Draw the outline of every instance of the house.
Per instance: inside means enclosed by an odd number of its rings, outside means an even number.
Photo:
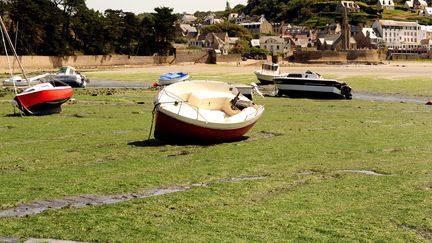
[[[273,28],[271,24],[265,19],[264,15],[259,16],[261,17],[253,16],[255,17],[245,17],[241,23],[238,24],[246,28],[251,32],[253,37],[258,37],[262,35],[260,34],[271,34],[273,30]]]
[[[274,55],[277,55],[288,56],[288,54],[291,50],[291,47],[289,42],[288,39],[281,36],[261,36],[260,39],[260,47],[261,49],[265,49],[269,51]]]
[[[321,32],[327,34],[337,34],[341,33],[342,29],[340,24],[338,23],[333,23],[335,24],[330,24],[325,27]]]
[[[230,13],[228,16],[228,21],[233,22],[235,23],[237,20],[239,16],[239,14],[237,13]]]
[[[421,16],[430,17],[432,16],[432,7],[425,7],[424,9],[419,11],[419,15]]]
[[[353,1],[342,1],[337,5],[336,10],[337,12],[342,13],[346,10],[348,14],[349,13],[356,12],[360,12],[360,6],[356,3]]]
[[[425,0],[409,0],[405,2],[404,6],[413,10],[422,10],[429,6]]]
[[[420,25],[416,22],[408,22],[389,20],[377,20],[373,23],[372,27],[374,31],[378,37],[382,38],[383,43],[387,48],[392,49],[413,49],[417,48],[420,44],[419,34],[420,32]]]
[[[427,39],[432,39],[432,26],[428,26],[420,25],[419,38],[420,40]]]
[[[292,36],[308,34],[309,32],[310,31],[306,28],[308,27],[301,26],[297,26],[289,24],[283,24],[281,28],[281,32],[283,35],[287,35]]]
[[[361,32],[360,32],[353,36],[357,43],[357,47],[360,49],[366,48],[367,49],[377,49],[380,45],[382,40],[378,37],[373,28],[362,28]]]
[[[421,44],[422,48],[423,48],[430,51],[431,49],[432,51],[432,40],[430,39],[425,39],[423,40],[422,40],[420,44]]]
[[[344,43],[344,38],[345,38],[343,34],[339,33],[340,34],[319,34],[318,36],[317,45],[317,49],[322,50],[343,50],[344,48],[343,41]],[[352,37],[349,38],[349,43],[348,48],[351,49],[357,49],[357,44],[356,40]]]
[[[211,13],[209,14],[205,17],[203,22],[205,26],[206,25],[211,25],[219,23],[222,23],[223,21],[223,19],[217,17],[214,13]]]
[[[272,33],[275,34],[282,34],[282,24],[279,22],[274,22],[276,23],[271,23],[272,27]]]
[[[180,23],[183,24],[194,24],[196,21],[197,19],[198,18],[193,15],[188,14],[184,14],[182,18],[180,19]]]
[[[176,36],[179,36],[184,37],[188,39],[195,38],[198,34],[198,33],[197,29],[189,24],[176,24]]]
[[[227,54],[231,47],[230,46],[230,39],[227,32],[220,32],[216,33],[212,32],[207,34],[204,43],[204,47],[216,50],[218,53],[218,49],[223,55]]]
[[[378,0],[377,5],[378,9],[381,10],[393,10],[395,9],[395,5],[393,0]]]
[[[204,48],[206,37],[206,35],[199,34],[194,38],[190,39],[188,42],[189,48]]]
[[[250,42],[251,46],[254,47],[258,47],[259,49],[260,45],[260,40],[258,39],[252,39]]]

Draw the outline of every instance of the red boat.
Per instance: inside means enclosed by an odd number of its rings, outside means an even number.
[[[252,128],[264,112],[264,107],[260,105],[255,104],[247,98],[238,92],[236,88],[226,83],[213,81],[186,81],[167,86],[159,93],[155,100],[156,120],[154,135],[155,139],[173,141],[199,143],[211,143],[238,140]]]
[[[66,84],[62,82],[58,81],[51,81],[53,82],[44,83],[32,86],[26,89],[21,93],[16,95],[13,102],[15,106],[16,106],[21,110],[27,115],[45,115],[57,113],[61,113],[61,105],[67,101],[72,97],[72,88]]]

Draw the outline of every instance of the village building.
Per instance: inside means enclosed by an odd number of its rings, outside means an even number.
[[[378,0],[377,5],[378,9],[381,10],[393,10],[395,9],[395,5],[393,0]]]
[[[288,56],[289,52],[291,51],[291,47],[287,37],[286,38],[279,36],[261,36],[260,39],[260,47],[261,49],[265,49],[271,52],[273,56],[274,55],[277,55]]]
[[[431,51],[432,49],[432,40],[430,39],[426,39],[422,40],[420,44],[421,44],[421,47],[427,50]]]
[[[353,1],[339,1],[341,2],[337,5],[336,10],[337,12],[342,13],[343,13],[345,9],[348,13],[356,12],[360,12],[360,6],[356,3]]]
[[[191,26],[190,24],[176,24],[176,36],[181,37],[183,37],[189,39],[194,38],[198,35],[198,31],[197,31],[196,27]]]
[[[186,14],[180,19],[180,23],[183,24],[195,24],[197,20],[197,17],[193,16],[195,15]]]
[[[310,32],[308,28],[303,26],[297,26],[289,24],[283,24],[281,27],[281,32],[283,35],[287,35],[292,36],[309,34]]]
[[[432,7],[425,7],[424,9],[419,11],[419,15],[422,16],[427,17],[431,17],[432,15]]]
[[[211,13],[206,16],[205,17],[203,21],[204,25],[211,25],[220,23],[224,22],[222,18],[218,18],[215,13]]]
[[[189,41],[189,47],[201,48],[205,48],[215,50],[216,53],[225,55],[229,53],[230,50],[236,45],[238,41],[238,37],[229,37],[227,32],[219,32],[217,33],[211,32],[206,35],[198,35],[196,38]]]
[[[239,14],[237,13],[230,13],[228,16],[228,21],[231,22],[235,22],[233,23],[237,22],[237,20],[239,16]]]
[[[251,46],[254,47],[258,47],[259,49],[260,45],[260,39],[252,39],[250,42]]]
[[[420,25],[416,22],[406,22],[390,20],[376,20],[372,27],[377,35],[381,38],[385,46],[390,49],[405,49],[405,50],[418,48],[420,44],[420,35],[419,37]]]
[[[377,35],[373,29],[374,28],[361,28],[361,31],[354,34],[353,37],[356,40],[358,49],[377,49],[380,45],[380,40]]]
[[[246,28],[251,32],[253,37],[259,37],[263,34],[271,34],[273,30],[273,28],[270,22],[268,22],[264,16],[264,15],[259,16],[261,17],[248,17],[250,18],[245,17],[245,19],[240,23],[238,24]]]
[[[404,6],[413,10],[422,10],[429,6],[425,0],[409,0],[405,2]]]
[[[278,34],[282,34],[282,23],[278,22],[274,22],[276,23],[271,23],[272,27],[272,33],[277,35]]]
[[[345,50],[344,41],[345,36],[341,33],[335,34],[324,34],[320,33],[322,34],[318,34],[317,41],[317,49],[320,50]],[[348,49],[354,50],[352,49],[357,49],[357,44],[356,40],[352,37],[349,38]]]

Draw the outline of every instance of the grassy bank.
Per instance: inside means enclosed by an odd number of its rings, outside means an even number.
[[[147,241],[283,241],[291,239],[297,241],[430,241],[432,237],[432,162],[432,138],[431,107],[408,103],[375,102],[356,100],[321,100],[257,97],[255,101],[267,107],[264,116],[243,141],[207,146],[145,145],[151,122],[152,101],[155,91],[121,89],[114,91],[77,90],[74,95],[77,103],[64,105],[62,114],[40,117],[24,117],[10,116],[13,112],[9,103],[10,95],[0,98],[0,208],[4,209],[37,200],[89,194],[106,195],[197,183],[210,183],[223,179],[256,176],[264,176],[263,180],[249,181],[227,181],[176,193],[104,206],[50,210],[38,215],[21,218],[0,218],[0,236],[51,238],[84,241],[128,242]],[[344,170],[372,170],[385,176],[378,176],[349,172]],[[408,92],[416,93],[419,88],[411,84]],[[352,81],[354,87],[360,86],[365,80]],[[376,79],[372,85],[388,81]],[[206,76],[225,76],[210,74]]]

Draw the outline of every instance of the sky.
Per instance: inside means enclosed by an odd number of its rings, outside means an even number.
[[[181,13],[185,12],[189,13],[193,13],[196,11],[217,11],[224,10],[226,5],[226,0],[86,0],[87,7],[103,12],[107,9],[122,10],[126,12],[133,12],[137,14],[144,12],[153,12],[153,9],[157,7],[169,7],[174,9],[174,13]],[[246,5],[248,0],[228,0],[231,7],[241,4]]]

